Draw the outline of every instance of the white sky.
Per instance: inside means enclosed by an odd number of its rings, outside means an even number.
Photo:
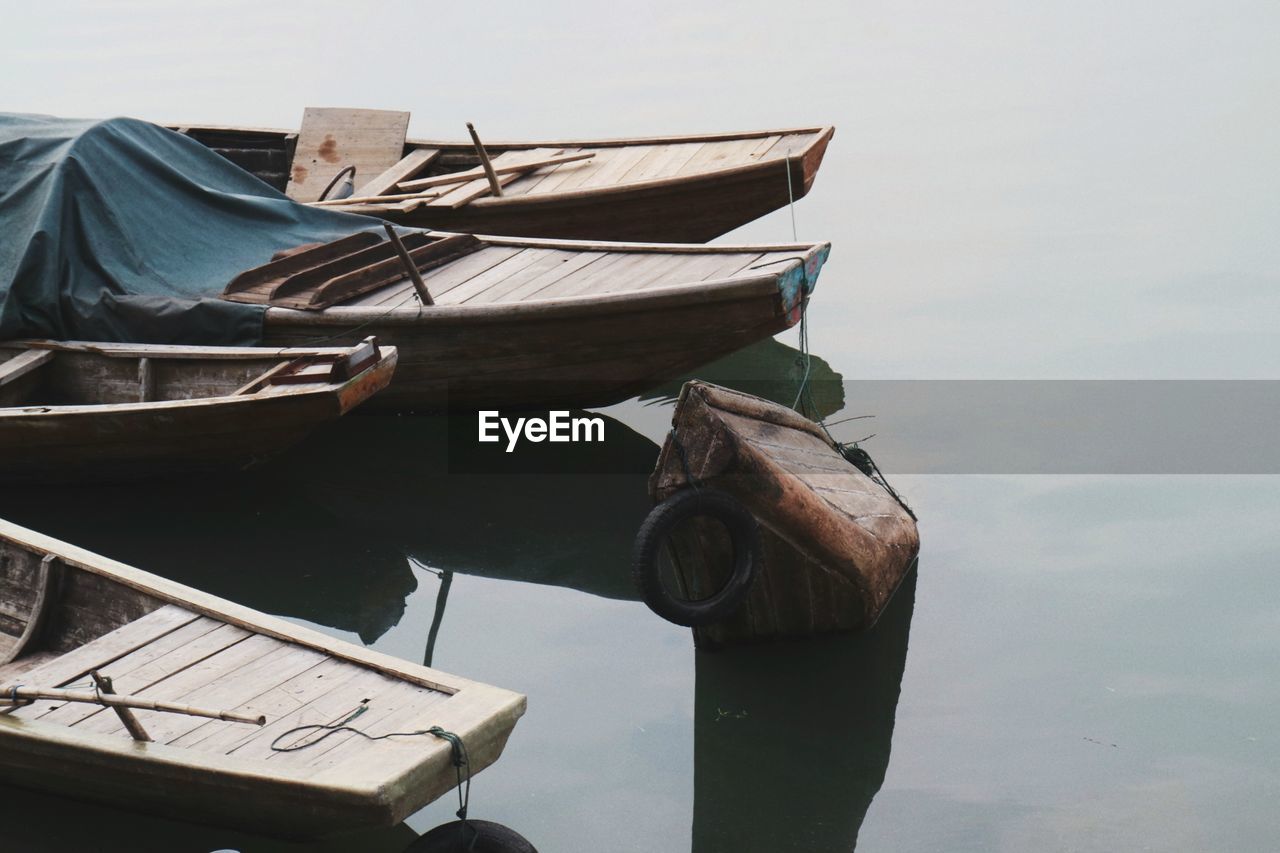
[[[853,377],[1275,377],[1280,375],[1280,280],[1280,3],[944,2],[567,3],[243,2],[0,3],[0,109],[78,116],[130,115],[158,121],[295,126],[307,104],[411,109],[413,135],[460,137],[469,119],[489,138],[679,132],[832,122],[839,128],[814,192],[797,207],[801,238],[831,239],[836,247],[813,306],[813,348],[844,374]],[[781,212],[739,231],[733,239],[789,238],[790,220]]]

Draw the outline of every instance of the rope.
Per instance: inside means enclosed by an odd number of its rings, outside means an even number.
[[[817,424],[843,457],[885,490],[913,520],[918,520],[916,514],[902,497],[890,484],[870,455],[856,442],[840,442],[830,433],[829,426],[866,416],[846,418],[829,425],[821,416],[812,392],[811,375],[812,359],[810,351],[807,313],[809,284],[806,276],[805,291],[800,307],[799,336],[799,351],[796,358],[796,365],[803,368],[800,378],[798,391],[791,408]]]
[[[795,209],[795,202],[792,184],[791,155],[789,151],[784,161],[786,167],[788,196],[789,198],[789,205],[793,235],[793,242],[798,242]]]
[[[349,732],[371,741],[375,741],[396,737],[431,735],[448,742],[451,747],[451,760],[455,770],[459,795],[459,809],[456,813],[460,820],[466,822],[469,805],[471,778],[469,755],[465,744],[459,735],[436,726],[427,729],[371,735],[366,732],[348,725],[368,709],[367,699],[351,714],[337,724],[308,724],[295,727],[277,736],[269,746],[273,752],[289,753],[316,745],[332,735],[341,732]],[[279,746],[280,741],[298,732],[312,732],[323,731],[323,735],[303,743],[297,743],[287,746]]]

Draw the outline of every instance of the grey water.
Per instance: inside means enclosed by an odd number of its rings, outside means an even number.
[[[627,465],[598,473],[584,447],[565,449],[562,474],[483,475],[450,469],[447,423],[436,417],[350,416],[259,471],[220,480],[0,492],[0,515],[191,585],[411,660],[423,660],[445,570],[454,574],[431,657],[435,667],[528,693],[529,707],[501,760],[474,780],[471,814],[512,826],[545,851],[1268,851],[1280,844],[1280,654],[1280,480],[1269,467],[1163,465],[1136,427],[1094,452],[1066,447],[1069,459],[1108,458],[1110,468],[1030,466],[1020,445],[963,466],[915,464],[891,396],[868,397],[860,380],[1272,380],[1280,378],[1280,169],[1280,59],[1274,3],[921,3],[641,4],[619,9],[567,3],[501,4],[482,39],[431,38],[431,50],[399,69],[323,59],[355,35],[387,27],[429,33],[476,26],[475,12],[381,3],[356,16],[338,4],[134,3],[131,21],[87,4],[68,17],[35,7],[10,10],[11,48],[0,54],[6,108],[70,115],[130,114],[156,120],[292,127],[308,103],[414,109],[413,135],[454,137],[467,119],[494,137],[608,135],[834,123],[838,129],[812,193],[795,207],[798,237],[834,242],[808,317],[827,419],[876,414],[832,429],[841,439],[862,439],[921,517],[921,568],[871,634],[706,654],[635,600],[626,568],[631,539],[647,508],[643,472],[656,456],[676,383],[603,411]],[[454,817],[449,795],[393,830],[306,847],[7,789],[0,803],[6,850],[401,850],[420,833]],[[796,378],[794,331],[695,374],[787,398]],[[723,238],[723,242],[790,240],[793,220],[784,209]],[[950,409],[930,434],[972,436],[997,424]],[[1233,442],[1192,399],[1206,452]]]

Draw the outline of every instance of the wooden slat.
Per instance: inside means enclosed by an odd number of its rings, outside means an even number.
[[[582,162],[595,157],[594,152],[566,152],[562,150],[538,148],[521,151],[511,151],[501,155],[506,159],[500,164],[497,157],[490,163],[496,175],[515,173],[523,175],[543,169],[550,169],[567,163]],[[462,183],[488,176],[484,168],[453,172],[399,183],[398,190],[409,192],[438,188],[445,189],[451,184]]]
[[[601,162],[607,162],[610,151],[597,151],[585,152],[577,148],[560,149],[567,155],[589,153],[593,155],[590,159],[568,162],[557,166],[541,168],[530,174],[526,174],[504,189],[504,197],[526,195],[535,187],[558,176],[574,174],[583,171],[591,171],[600,167]]]
[[[467,300],[468,304],[518,301],[527,293],[533,293],[560,280],[570,274],[586,267],[607,255],[603,253],[573,252],[557,259],[557,263],[547,265],[545,269],[529,271],[486,289]]]
[[[227,755],[240,759],[255,760],[275,760],[285,753],[275,753],[270,746],[276,738],[298,726],[314,724],[335,724],[346,718],[367,699],[371,705],[382,701],[404,686],[404,682],[392,679],[374,670],[362,668],[359,673],[323,695],[315,698],[292,713],[270,720],[265,727],[226,751]],[[300,733],[281,742],[282,747],[316,738],[316,734]],[[292,754],[304,754],[312,749],[320,749],[324,744]],[[358,719],[363,727],[366,714],[362,714]]]
[[[504,280],[546,257],[553,256],[559,250],[543,249],[526,249],[491,267],[478,274],[456,284],[437,296],[437,304],[452,304],[462,301],[494,284]]]
[[[696,144],[670,145],[660,147],[629,170],[619,178],[618,183],[630,183],[672,176],[696,155],[702,146],[701,142]]]
[[[745,164],[759,158],[754,155],[767,150],[777,143],[779,137],[756,138],[725,142],[705,143],[700,151],[683,166],[676,171],[676,175],[687,175]]]
[[[458,207],[491,193],[491,189],[487,176],[467,182],[455,189],[427,202],[430,207]],[[492,164],[496,169],[514,166],[527,161],[544,159],[554,153],[556,149],[535,149],[527,151],[506,152],[492,159]],[[500,185],[504,187],[522,177],[523,171],[498,173],[497,178]]]
[[[798,155],[811,144],[813,138],[803,135],[788,135],[776,139],[774,144],[767,149],[759,152],[754,159],[780,159],[790,155],[794,156]]]
[[[448,701],[447,695],[400,682],[369,703],[367,710],[352,722],[352,726],[372,735],[399,730],[399,724],[407,720],[421,721],[425,723],[414,728],[428,728],[427,715],[431,706]],[[273,767],[297,766],[324,767],[367,750],[371,745],[368,740],[352,733],[342,732],[331,736],[312,747],[290,753],[274,753],[270,759]],[[421,748],[413,743],[414,738],[409,738],[402,745],[410,749]]]
[[[186,696],[195,695],[197,689],[223,678],[269,654],[279,654],[281,649],[289,649],[290,645],[262,634],[253,634],[229,646],[186,665],[172,674],[157,680],[144,689],[131,691],[153,700],[177,701]],[[107,713],[98,713],[76,724],[78,730],[104,733],[117,732],[123,733],[124,729],[114,715]],[[161,712],[137,711],[140,722],[149,730],[160,723]]]
[[[305,202],[317,201],[329,182],[345,165],[356,166],[355,182],[360,183],[366,176],[377,177],[401,161],[410,113],[396,111],[309,107],[304,112],[297,142],[287,194],[295,200]]]
[[[442,705],[451,699],[446,695],[419,690],[407,697],[400,707],[375,719],[366,722],[363,729],[375,736],[389,732],[420,731],[430,728],[436,721]],[[371,754],[394,751],[414,751],[441,744],[433,735],[406,736],[372,741],[354,735],[321,754],[308,757],[307,765],[317,771],[357,758],[363,761]]]
[[[395,191],[399,183],[409,179],[426,168],[440,156],[441,151],[437,148],[414,148],[399,161],[363,185],[358,185],[353,197],[379,196]]]
[[[298,714],[303,707],[320,698],[335,692],[367,669],[338,659],[326,656],[317,664],[249,699],[232,709],[241,713],[263,715],[268,721],[268,725],[275,724],[275,732],[287,731],[291,726],[278,726],[280,719]],[[253,739],[266,730],[246,730],[243,726],[223,721],[205,720],[197,727],[168,742],[173,745],[210,753],[226,753]]]
[[[235,709],[330,659],[321,653],[304,647],[286,644],[280,648],[233,672],[183,695],[177,701],[195,706],[224,710]],[[149,715],[153,718],[147,728],[155,742],[172,743],[201,726],[207,719],[195,717],[159,713]],[[241,725],[242,729],[254,732],[255,728]]]
[[[659,146],[636,146],[621,150],[609,163],[573,188],[584,188],[613,185],[621,176],[655,150]]]
[[[230,647],[250,636],[249,632],[203,617],[125,656],[102,667],[98,671],[116,681],[118,692],[135,694],[181,670]],[[33,706],[24,717],[65,725],[73,725],[103,709],[79,704],[51,702],[43,714]]]
[[[24,675],[24,683],[30,686],[58,687],[83,677],[92,669],[104,666],[166,635],[199,618],[197,614],[174,605],[166,605],[85,645],[63,654],[43,665],[30,670]]]
[[[614,275],[616,270],[624,269],[627,261],[635,256],[628,253],[614,252],[588,266],[526,297],[540,299],[559,298],[579,295],[590,292],[597,282],[608,279]]]
[[[28,374],[51,361],[54,353],[47,351],[34,351],[30,350],[21,353],[5,361],[0,363],[0,385],[15,381]]]
[[[524,251],[522,247],[497,247],[489,246],[424,274],[424,281],[435,299],[439,301],[440,296],[455,286]],[[358,306],[392,306],[402,302],[405,296],[413,292],[412,284],[406,280],[402,285],[389,287],[364,295],[346,303],[343,307]]]

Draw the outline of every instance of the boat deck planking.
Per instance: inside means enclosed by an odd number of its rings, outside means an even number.
[[[524,705],[523,697],[346,644],[127,567],[0,521],[1,637],[11,639],[23,629],[25,599],[15,594],[32,578],[37,565],[58,565],[64,582],[54,590],[54,619],[25,654],[29,664],[0,671],[28,686],[83,688],[93,670],[112,679],[115,693],[267,718],[262,728],[234,722],[141,709],[133,712],[152,742],[135,742],[114,711],[91,703],[41,700],[0,710],[0,779],[150,810],[180,809],[185,817],[291,836],[313,836],[375,823],[394,824],[456,784],[449,743],[429,735],[372,741],[343,732],[296,752],[273,752],[271,743],[297,725],[340,723],[361,707],[366,709],[349,724],[372,735],[440,726],[464,737],[475,773],[496,759]],[[66,611],[94,590],[95,620]],[[300,733],[283,745],[319,739],[316,733]]]
[[[405,225],[459,232],[563,238],[645,241],[705,242],[808,194],[835,129],[827,126],[685,136],[622,139],[515,142],[485,140],[485,148],[495,165],[534,161],[546,156],[592,155],[587,159],[547,165],[513,174],[499,175],[502,197],[493,196],[486,179],[475,179],[437,187],[444,195],[341,205],[337,209],[382,217]],[[359,188],[355,198],[403,195],[402,183],[469,172],[480,166],[473,143],[407,140],[400,161]],[[188,125],[181,130],[252,171],[264,151],[293,158],[287,131]],[[262,177],[272,181],[276,167]]]

